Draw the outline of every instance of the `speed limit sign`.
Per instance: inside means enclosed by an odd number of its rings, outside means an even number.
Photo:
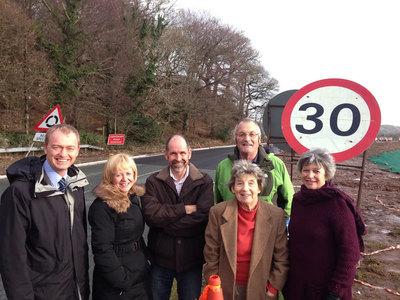
[[[295,151],[300,154],[314,147],[324,147],[334,156],[336,163],[356,156],[366,150],[373,142],[379,131],[381,122],[381,115],[378,103],[372,94],[364,87],[354,82],[343,79],[324,79],[310,84],[297,91],[288,101],[283,111],[281,124],[283,133],[286,140]]]

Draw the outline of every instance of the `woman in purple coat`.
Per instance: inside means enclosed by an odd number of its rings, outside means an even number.
[[[347,300],[352,299],[352,287],[356,273],[356,265],[360,258],[360,252],[364,250],[362,235],[366,234],[365,225],[358,210],[354,204],[354,200],[349,196],[334,186],[331,180],[335,174],[336,168],[334,160],[326,149],[314,148],[301,155],[297,165],[297,170],[301,177],[303,184],[300,191],[295,194],[293,199],[289,232],[290,262],[289,277],[284,289],[285,300]]]

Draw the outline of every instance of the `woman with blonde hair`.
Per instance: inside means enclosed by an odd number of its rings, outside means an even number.
[[[148,258],[146,246],[142,237],[144,225],[139,197],[144,194],[145,189],[135,184],[137,177],[137,169],[133,160],[125,154],[118,154],[111,157],[107,162],[104,169],[101,183],[93,190],[93,194],[97,197],[90,208],[88,216],[92,232],[92,249],[95,264],[93,276],[93,300],[132,299],[140,299],[145,300],[152,299],[150,283],[150,262]]]

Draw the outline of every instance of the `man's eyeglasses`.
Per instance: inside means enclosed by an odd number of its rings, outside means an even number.
[[[251,139],[255,138],[260,134],[253,132],[247,133],[241,132],[235,135],[240,138],[244,138],[248,135]]]

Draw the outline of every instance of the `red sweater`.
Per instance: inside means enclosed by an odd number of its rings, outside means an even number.
[[[237,259],[236,282],[237,285],[247,285],[248,279],[251,254],[254,232],[256,212],[258,207],[258,202],[255,209],[251,211],[244,209],[239,202],[238,209],[238,225],[237,248]]]
[[[249,269],[251,257],[251,253],[253,241],[255,222],[256,214],[258,206],[258,202],[254,210],[250,211],[243,208],[239,201],[238,210],[238,226],[237,249],[237,259],[236,282],[237,285],[247,285],[249,273]],[[274,294],[278,291],[268,282],[267,286],[268,290]]]

